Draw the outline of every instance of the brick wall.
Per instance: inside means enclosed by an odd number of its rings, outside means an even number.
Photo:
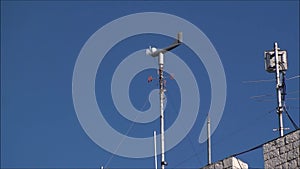
[[[264,165],[265,169],[277,168],[280,169],[296,169],[300,168],[300,129],[299,129],[295,131],[277,139],[267,143],[263,145],[264,159]]]

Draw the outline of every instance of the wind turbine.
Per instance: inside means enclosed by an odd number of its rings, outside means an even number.
[[[165,90],[164,81],[163,71],[164,65],[164,54],[169,51],[179,46],[182,42],[182,32],[179,32],[177,36],[177,38],[175,42],[174,42],[169,46],[162,49],[158,49],[150,46],[149,49],[146,49],[146,54],[151,56],[154,57],[158,57],[159,72],[159,76],[160,96],[160,117],[161,143],[161,169],[164,169],[167,164],[167,163],[165,160],[165,154],[164,135],[164,104],[163,106],[164,94]]]

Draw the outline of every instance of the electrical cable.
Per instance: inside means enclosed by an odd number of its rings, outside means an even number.
[[[173,100],[173,96],[171,96],[170,92],[167,92],[168,96],[169,96],[168,99],[170,104],[169,104],[173,111],[175,112],[175,110],[174,105],[175,105]],[[190,138],[189,134],[187,134],[188,140],[192,147],[193,153],[196,154],[197,154],[196,149],[193,144],[192,141],[191,136]],[[198,160],[198,155],[196,155],[197,161],[199,161],[200,166],[201,165],[200,162],[200,160]],[[181,126],[184,127],[185,129],[185,126]],[[194,155],[193,156],[194,158]]]
[[[254,80],[246,81],[242,81],[242,83],[253,83],[268,82],[272,82],[276,80],[273,79],[267,79],[263,80]],[[300,78],[300,75],[298,75],[291,77],[286,79],[286,80],[290,80],[298,78]]]
[[[296,130],[299,129],[299,128],[295,122],[293,120],[289,114],[285,106],[284,107],[284,111],[287,115],[293,126]]]
[[[252,148],[249,149],[241,152],[239,153],[234,154],[230,156],[229,155],[229,159],[231,157],[236,157],[243,154],[253,151],[257,149],[262,148],[265,143],[264,143],[262,144],[261,144]],[[178,164],[176,168],[192,158],[193,157],[198,154],[201,154],[199,153],[195,153],[197,154],[193,154],[179,163]]]
[[[300,78],[300,75],[298,75],[285,79],[288,80],[292,80],[293,79]]]
[[[282,90],[283,88],[282,94],[283,106],[284,104],[283,109],[285,113],[286,113],[294,128],[297,129],[299,128],[293,120],[291,116],[289,114],[286,108],[285,103],[285,96],[287,95],[286,90],[285,78],[285,74],[284,72],[282,79],[282,88],[283,86]]]
[[[242,152],[231,155],[230,157],[234,157],[250,152],[263,147],[263,146],[265,143],[249,149]],[[188,161],[196,156],[198,156],[200,153],[195,152],[195,150],[193,147],[194,153],[189,156],[182,161],[176,164],[175,167],[176,168],[181,165]],[[295,122],[293,120],[289,114],[286,107],[284,105],[284,110],[288,117],[291,122],[296,130],[299,129],[299,128]],[[127,131],[126,134],[128,134],[132,128],[134,126],[135,122],[133,122]],[[299,78],[300,76],[300,75],[295,76],[290,78],[285,79],[287,80],[291,80],[292,79]],[[284,89],[283,93],[283,97],[285,97],[285,91],[286,87],[284,83],[283,82]],[[120,146],[124,140],[121,140],[121,141],[117,148],[115,152],[118,151],[118,150]],[[111,160],[114,156],[113,154],[107,163],[106,166],[108,165]],[[146,104],[147,100],[146,101],[144,105],[142,109],[144,109],[145,104]],[[172,102],[171,96],[169,99]],[[268,80],[262,80],[265,81],[270,81]],[[240,168],[241,166],[239,162]],[[190,142],[192,141],[190,140],[189,140]],[[251,82],[250,80],[249,82]]]
[[[174,169],[177,168],[191,159],[195,156],[199,156],[202,152],[202,151],[198,152],[197,154],[197,152],[192,154],[186,158],[179,162],[175,165]],[[247,125],[247,124],[251,124],[250,122],[245,125],[247,127],[242,128],[242,127],[227,134],[222,136],[222,138],[229,138],[226,136],[230,135],[228,136],[236,135],[236,133],[240,132],[250,127],[251,127],[251,125]],[[265,113],[261,114],[255,118],[254,117],[254,121],[259,121],[257,120],[261,119],[270,114],[270,112]],[[218,145],[221,143],[223,143],[225,139],[221,139],[216,141],[215,140],[211,140],[214,142],[212,142],[213,146]],[[203,150],[207,147],[203,147],[202,149],[201,147],[201,150],[204,149]]]
[[[285,80],[290,80],[295,79],[300,77],[300,75],[299,75],[289,78],[285,79],[284,75],[283,78],[283,92],[282,94],[283,100],[296,99],[298,98],[285,98],[286,94],[287,94],[286,91]],[[257,149],[262,148],[265,143],[252,148],[242,152],[234,154],[230,157],[235,157],[240,155],[243,154],[247,153],[251,151],[253,151]],[[299,129],[299,128],[293,120],[289,114],[285,106],[284,105],[284,110],[287,115],[289,119],[292,123],[294,127],[296,130]],[[195,153],[193,154],[177,164],[176,166],[177,166],[176,168],[192,158],[196,155],[200,154],[199,153]],[[242,83],[260,82],[271,81],[275,81],[273,80],[262,80],[258,81],[252,81],[244,82]],[[240,167],[242,168],[240,164],[239,162]],[[271,111],[267,113],[269,114]],[[274,110],[276,110],[275,108]],[[299,93],[299,90],[298,91]]]
[[[251,151],[253,151],[259,148],[262,148],[265,143],[259,145],[244,151],[242,151],[242,152],[231,155],[230,157],[234,157],[247,153]]]
[[[256,99],[253,101],[260,102],[272,102],[276,100],[277,99]],[[300,97],[293,97],[289,98],[284,99],[286,100],[299,100],[300,98]]]
[[[261,98],[268,98],[272,96],[275,96],[275,94],[274,94],[268,93],[270,94],[264,94],[252,96],[251,95],[250,99],[257,100]],[[287,94],[291,94],[300,93],[300,90],[293,90],[291,91],[285,93]]]
[[[282,94],[282,100],[285,101],[285,96],[287,95],[286,90],[285,77],[285,72],[283,72],[282,79],[282,91],[283,89]]]
[[[229,157],[235,157],[242,154],[255,150],[262,147],[265,144],[260,144],[262,145],[259,145],[255,147],[239,153],[234,154],[231,156]],[[189,156],[175,165],[176,167],[174,168],[176,168],[181,165],[188,161],[192,158],[197,155],[197,156],[201,153],[195,153],[190,156]],[[285,111],[287,114],[290,120],[293,124],[295,128],[295,129],[299,129],[299,128],[296,124],[292,119],[287,111],[287,108],[284,106]],[[232,133],[236,133],[241,131],[241,129],[238,130],[230,133],[227,135],[232,135]],[[270,111],[265,114],[263,114],[264,116],[277,109],[274,109]],[[214,142],[214,145],[219,144],[219,142]],[[259,119],[263,116],[258,116],[260,117],[258,117],[254,119]],[[293,107],[287,107],[290,108],[295,108]],[[245,129],[244,127],[243,131]]]
[[[107,168],[107,167],[113,158],[114,158],[115,154],[119,149],[121,145],[124,141],[125,139],[125,135],[126,137],[136,123],[135,121],[139,118],[140,114],[137,114],[134,121],[133,120],[130,126],[127,130],[123,138],[119,143],[114,152],[110,157],[105,165],[105,168]],[[144,104],[141,109],[141,111],[143,111],[145,107],[148,100],[147,98]]]

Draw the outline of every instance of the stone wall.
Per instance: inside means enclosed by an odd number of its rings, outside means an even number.
[[[227,158],[223,160],[217,162],[206,166],[201,169],[248,169],[248,165],[240,160],[234,157],[230,157],[228,158]]]
[[[279,169],[296,169],[300,168],[300,129],[299,129],[295,131],[277,139],[267,143],[263,145],[264,159],[264,165],[265,169],[278,168]]]

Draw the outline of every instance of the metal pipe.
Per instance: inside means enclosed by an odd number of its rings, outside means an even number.
[[[159,56],[158,61],[159,59],[159,76],[160,94],[160,113],[161,135],[161,169],[164,169],[166,164],[165,159],[165,153],[164,136],[164,89],[164,81],[163,72],[164,58],[163,53],[160,53]]]
[[[208,115],[207,122],[207,152],[208,160],[208,164],[211,164],[211,146],[210,131],[210,118]]]
[[[156,146],[157,148],[156,143],[156,131],[154,131],[154,151],[155,165],[155,169],[157,169],[158,165],[157,167],[157,150]]]
[[[282,114],[283,110],[282,99],[282,94],[281,89],[282,91],[282,86],[280,76],[280,65],[279,61],[278,50],[279,50],[277,42],[274,43],[275,58],[276,66],[275,64],[276,70],[276,84],[277,98],[278,108],[277,106],[277,111],[279,119],[279,135],[280,137],[283,136],[283,129],[284,131],[283,124]]]

